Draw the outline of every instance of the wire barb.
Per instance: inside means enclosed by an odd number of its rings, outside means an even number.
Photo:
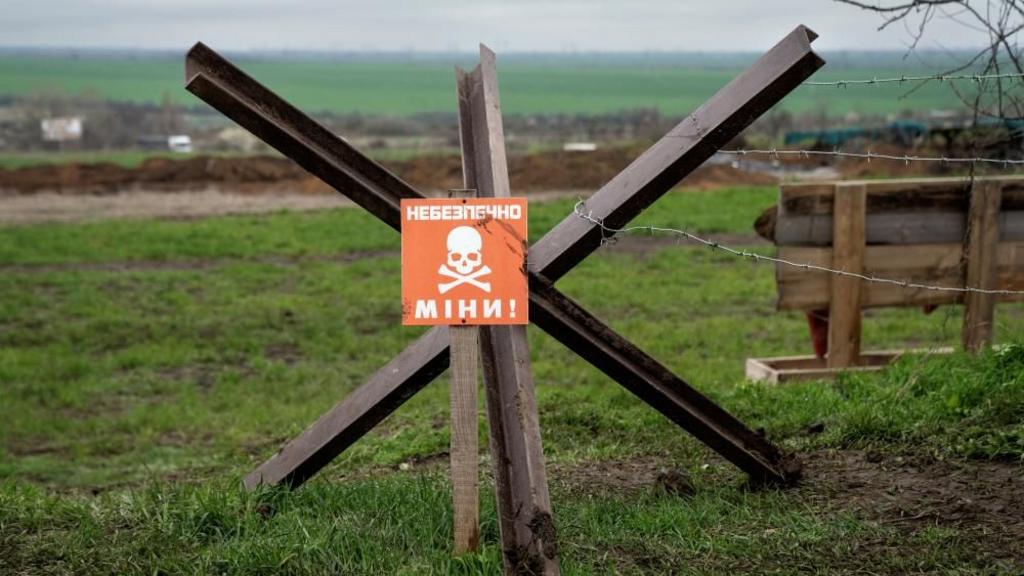
[[[870,161],[875,159],[899,161],[908,164],[912,162],[939,162],[945,164],[989,164],[1001,166],[1005,169],[1013,166],[1024,165],[1024,159],[1011,159],[980,157],[966,157],[924,156],[898,155],[877,153],[869,151],[861,153],[836,150],[827,151],[817,150],[780,150],[772,148],[770,149],[743,149],[719,150],[717,153],[742,156],[751,155],[766,155],[778,160],[780,156],[799,156],[805,158],[812,156],[825,156],[866,159]]]
[[[680,229],[652,226],[637,226],[622,228],[612,228],[605,225],[602,220],[595,218],[591,212],[586,211],[586,204],[584,200],[579,200],[572,211],[579,217],[599,227],[602,238],[601,246],[606,244],[605,239],[612,239],[621,235],[639,231],[660,232],[675,235],[709,247],[713,250],[720,250],[737,257],[749,259],[755,262],[767,262],[840,276],[855,278],[869,282],[894,285],[907,289],[917,289],[943,292],[972,293],[996,295],[1023,295],[1024,291],[996,289],[984,289],[971,287],[939,286],[843,271],[809,263],[795,262],[731,247],[712,240],[706,239]]]
[[[953,75],[943,74],[916,76],[910,76],[902,75],[898,77],[881,78],[875,77],[867,79],[851,79],[832,81],[805,81],[800,85],[807,86],[827,86],[841,88],[847,88],[852,85],[877,85],[885,83],[895,83],[902,84],[906,82],[923,81],[932,81],[945,82],[967,80],[980,84],[982,80],[993,79],[1009,79],[1013,78],[1020,79],[1024,78],[1024,73],[1000,73],[998,74],[971,74]]]

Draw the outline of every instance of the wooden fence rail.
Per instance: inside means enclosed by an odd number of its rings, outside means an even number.
[[[935,286],[1017,291],[1024,290],[1024,176],[977,178],[945,178],[786,184],[781,187],[778,204],[758,218],[757,232],[778,244],[778,259],[876,277]],[[796,357],[748,361],[748,374],[751,378],[776,380],[830,376],[837,369],[853,368],[877,369],[886,364],[875,352],[869,360],[860,353],[862,309],[873,307],[931,307],[956,303],[966,305],[962,345],[972,352],[991,344],[995,302],[1024,301],[1024,295],[945,291],[877,282],[796,266],[776,264],[777,309],[807,311],[812,326],[827,324],[827,347],[817,346],[819,359]],[[795,367],[799,372],[785,373]]]

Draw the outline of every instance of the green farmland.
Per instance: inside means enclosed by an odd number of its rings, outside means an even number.
[[[656,108],[666,115],[681,115],[690,112],[743,69],[730,60],[720,68],[695,65],[692,54],[674,65],[670,56],[624,63],[618,59],[554,57],[534,59],[520,54],[503,61],[498,55],[503,109],[507,114],[600,114],[640,108]],[[436,112],[454,112],[453,68],[459,57],[412,60],[389,59],[295,60],[242,57],[236,59],[247,72],[306,110],[400,116]],[[180,58],[83,57],[79,58],[0,55],[0,95],[30,95],[36,93],[87,95],[121,101],[160,102],[165,93],[180,104],[195,105],[200,103],[183,89],[183,52]],[[916,90],[911,99],[900,99],[912,86],[893,85],[848,88],[802,87],[786,98],[782,106],[794,112],[823,111],[839,116],[850,111],[872,114],[896,113],[906,109],[920,110],[958,108],[960,102],[948,86],[933,83]],[[908,63],[894,64],[884,58],[885,66],[827,66],[814,76],[815,80],[886,77],[924,73]]]
[[[306,485],[295,491],[242,492],[239,479],[355,387],[422,331],[400,327],[398,235],[355,208],[330,211],[182,220],[118,221],[0,227],[0,573],[18,574],[496,574],[501,562],[488,455],[482,451],[482,552],[452,560],[450,487],[447,477],[447,376],[428,386]],[[772,388],[743,381],[744,358],[805,353],[810,347],[803,315],[775,312],[772,268],[669,240],[635,237],[601,249],[559,283],[563,290],[749,424],[805,461],[803,484],[784,490],[750,488],[741,473],[542,332],[530,328],[530,345],[563,574],[1020,574],[1024,569],[1024,531],[1019,520],[1024,437],[1024,305],[999,306],[996,333],[1006,348],[979,356],[908,357],[882,374]],[[712,192],[673,191],[640,218],[643,222],[722,234],[751,245],[750,222],[778,194],[773,188],[737,188]],[[911,309],[874,310],[865,320],[865,340],[871,348],[948,345],[958,341],[961,310],[947,306],[928,316]],[[536,238],[572,210],[571,200],[532,205],[530,235]],[[689,496],[672,493],[655,480],[662,468],[688,473],[695,491]],[[486,420],[481,416],[481,447],[487,447]]]

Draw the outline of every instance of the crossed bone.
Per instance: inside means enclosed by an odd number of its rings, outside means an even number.
[[[438,289],[440,294],[444,294],[456,287],[462,284],[467,283],[471,284],[490,294],[491,288],[491,283],[477,280],[477,278],[490,274],[491,270],[486,264],[476,271],[466,275],[462,275],[450,269],[442,263],[438,271],[439,274],[456,279],[448,283],[438,283]]]

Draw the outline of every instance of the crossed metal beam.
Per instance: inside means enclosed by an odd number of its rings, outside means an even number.
[[[570,214],[529,249],[530,320],[549,334],[751,476],[753,481],[786,484],[799,475],[800,465],[562,293],[553,284],[601,245],[601,228]],[[825,63],[809,46],[818,35],[800,25],[764,55],[669,132],[587,201],[593,216],[611,227],[623,227]],[[399,231],[401,198],[423,198],[422,194],[288,103],[200,42],[186,56],[186,88],[390,226]],[[249,489],[261,484],[299,486],[446,369],[449,361],[449,340],[447,327],[433,327],[243,480]],[[485,197],[509,194],[503,147],[492,54],[482,50],[482,65],[471,73],[457,73],[464,169],[467,181]],[[485,379],[510,380],[501,389],[533,399],[533,386],[528,370],[524,328],[491,327],[481,332],[484,364]],[[507,422],[507,432],[520,438],[518,445],[524,455],[535,458],[540,448],[516,422]],[[536,485],[536,469],[517,480],[526,492]],[[508,474],[525,473],[510,465]],[[543,481],[542,457],[538,473]]]

